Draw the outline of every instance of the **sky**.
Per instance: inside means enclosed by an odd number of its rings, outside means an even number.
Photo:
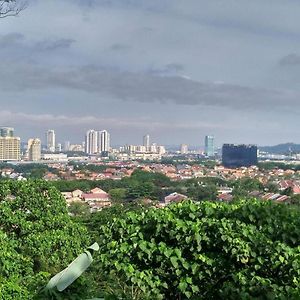
[[[300,125],[300,2],[296,0],[240,0],[184,0],[29,0],[27,8],[17,17],[0,19],[0,125],[14,127],[16,134],[24,141],[31,137],[39,137],[44,140],[46,129],[55,129],[58,142],[70,141],[75,144],[83,141],[87,129],[108,130],[111,134],[112,145],[141,144],[143,135],[149,133],[153,142],[168,145],[177,145],[184,143],[195,146],[204,145],[204,135],[214,135],[218,146],[224,143],[252,143],[260,145],[270,145],[287,142],[300,143],[299,129]]]

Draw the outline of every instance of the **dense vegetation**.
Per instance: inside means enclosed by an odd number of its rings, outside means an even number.
[[[1,277],[0,284],[0,299],[10,300],[11,299],[32,299],[44,285],[52,274],[58,272],[68,264],[89,243],[89,239],[86,229],[82,226],[73,222],[67,212],[66,205],[64,200],[56,189],[46,182],[40,181],[19,182],[15,181],[6,181],[0,183],[0,238],[1,242],[0,273]],[[38,295],[36,299],[41,299]]]
[[[299,299],[300,257],[300,212],[298,207],[254,200],[243,200],[225,203],[203,201],[197,202],[188,201],[161,209],[147,207],[134,201],[126,202],[121,200],[110,208],[91,214],[79,211],[77,216],[71,218],[68,214],[65,201],[53,185],[42,181],[31,180],[27,182],[5,181],[0,182],[0,236],[1,242],[0,275],[0,299],[87,299],[95,297],[103,297],[110,299]],[[93,256],[95,260],[90,269],[86,272],[64,292],[49,296],[43,293],[41,289],[51,277],[62,270],[93,241],[99,242],[100,251]],[[152,174],[148,178],[144,173],[134,175],[132,179],[142,182],[152,182],[155,187],[166,185],[165,179]],[[256,187],[257,182],[242,182],[250,189]],[[196,182],[190,181],[189,187],[197,186]],[[212,183],[208,180],[206,186]]]
[[[151,209],[141,213],[128,213],[125,218],[116,218],[107,224],[101,227],[98,240],[101,245],[101,254],[98,264],[109,273],[124,279],[127,285],[133,285],[137,291],[142,291],[142,295],[137,293],[135,299],[183,299],[187,298],[200,299],[299,299],[300,295],[299,279],[300,275],[300,250],[299,246],[300,236],[300,211],[293,208],[268,202],[260,202],[252,200],[231,204],[204,202],[197,204],[186,202],[158,210]]]

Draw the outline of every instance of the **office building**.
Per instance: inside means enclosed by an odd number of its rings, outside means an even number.
[[[180,154],[187,154],[188,152],[188,145],[186,144],[181,144],[180,149]]]
[[[105,130],[103,130],[98,133],[98,151],[99,151],[101,155],[108,156],[108,155],[110,148],[110,134]]]
[[[8,127],[1,127],[0,130],[0,137],[13,137],[14,135],[14,128]]]
[[[53,130],[48,130],[46,133],[46,139],[47,151],[50,152],[54,153],[56,150],[56,142],[55,131]]]
[[[212,136],[207,135],[206,137],[205,135],[205,156],[210,157],[214,157],[215,153],[214,144],[214,137]]]
[[[98,132],[94,130],[88,130],[86,134],[85,143],[85,152],[88,154],[97,154],[98,152]]]
[[[18,137],[14,137],[9,136],[5,137],[0,137],[0,161],[16,161],[20,160],[20,138]]]
[[[257,157],[257,146],[255,145],[246,145],[224,144],[222,148],[222,164],[226,167],[230,168],[247,167],[254,165],[257,165],[258,160]]]
[[[148,134],[144,136],[143,139],[143,146],[147,147],[146,148],[146,151],[149,151],[150,149],[150,135]]]
[[[28,142],[27,150],[28,152],[28,160],[31,161],[37,161],[41,160],[41,143],[40,139],[34,138],[36,139],[29,139]]]

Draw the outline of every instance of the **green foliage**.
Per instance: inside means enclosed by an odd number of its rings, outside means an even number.
[[[115,218],[101,228],[98,240],[101,253],[98,268],[125,280],[126,284],[132,286],[143,293],[143,299],[300,299],[299,279],[300,275],[300,211],[284,205],[249,200],[236,202],[232,204],[207,202],[196,203],[185,202],[162,209],[151,209],[141,212],[130,212],[123,218]]]
[[[262,183],[259,180],[248,177],[247,177],[240,179],[233,182],[233,195],[237,197],[242,197],[247,196],[248,193],[252,191],[263,191],[264,187]]]
[[[65,201],[57,190],[47,182],[41,181],[29,181],[24,182],[12,181],[1,181],[0,186],[0,248],[1,252],[0,265],[0,299],[33,299],[36,294],[46,281],[50,274],[56,273],[76,256],[88,242],[87,233],[85,229],[80,225],[73,222],[68,214]]]
[[[89,215],[90,213],[90,209],[88,204],[76,201],[77,202],[73,202],[69,205],[68,210],[71,215],[74,216]]]
[[[291,198],[290,203],[296,205],[298,205],[299,207],[300,203],[300,194],[295,194],[291,196]]]
[[[94,241],[99,238],[99,231],[101,226],[109,224],[113,222],[115,218],[122,219],[120,218],[125,218],[128,212],[141,212],[144,210],[144,206],[134,202],[128,203],[120,203],[104,209],[98,212],[93,213],[89,215],[84,215],[77,218],[75,220],[80,223],[85,225]]]
[[[266,188],[268,192],[274,193],[278,193],[279,191],[278,185],[277,184],[273,182],[270,182],[266,184],[265,188]]]
[[[198,185],[199,186],[195,185],[196,186],[192,186],[187,189],[187,194],[188,196],[196,201],[209,200],[216,200],[217,194],[217,189],[215,185],[208,185],[204,186]]]
[[[117,188],[109,190],[109,195],[110,195],[112,200],[115,201],[119,202],[126,199],[127,195],[127,189],[123,188]]]
[[[131,176],[131,179],[140,182],[150,182],[154,184],[156,186],[162,187],[171,185],[171,182],[169,178],[163,174],[159,173],[150,172],[139,170],[135,170]]]
[[[293,191],[292,187],[288,187],[282,191],[281,194],[284,195],[290,196],[293,195]]]
[[[261,170],[271,170],[276,168],[284,170],[293,170],[297,171],[300,170],[300,165],[295,164],[291,164],[279,162],[260,162],[258,165]]]

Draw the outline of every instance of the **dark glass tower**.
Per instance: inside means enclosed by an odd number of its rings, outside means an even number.
[[[257,146],[255,145],[246,145],[224,144],[222,148],[222,163],[225,167],[234,168],[243,167],[248,167],[253,165],[257,165],[258,162],[257,157]]]

